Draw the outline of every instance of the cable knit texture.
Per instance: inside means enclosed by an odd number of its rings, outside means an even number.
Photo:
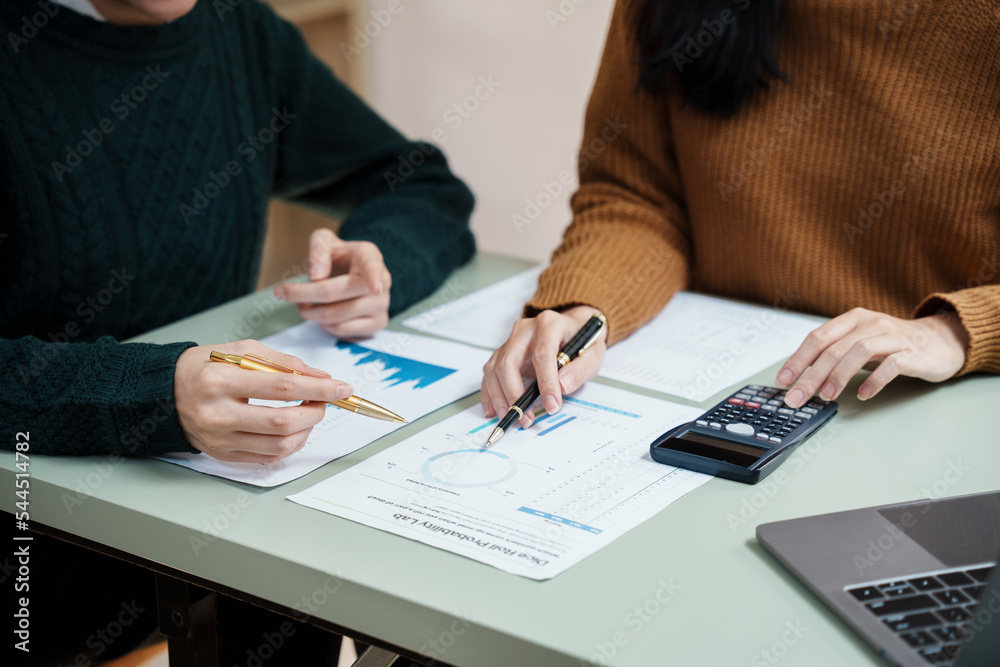
[[[731,120],[703,113],[683,103],[676,81],[663,97],[637,91],[638,53],[633,26],[638,0],[621,0],[615,10],[601,67],[588,109],[579,166],[581,186],[571,201],[574,218],[525,314],[582,303],[596,307],[608,314],[612,343],[627,336],[658,313],[678,289],[692,289],[777,307],[834,316],[858,306],[900,317],[922,316],[953,306],[969,334],[970,346],[962,372],[1000,372],[1000,10],[995,1],[971,0],[920,4],[900,15],[898,2],[782,2],[780,64],[789,79],[759,90]],[[698,57],[696,47],[680,49],[683,57]]]
[[[339,214],[350,212],[339,233],[346,239],[375,241],[393,275],[390,312],[397,312],[433,291],[452,269],[470,259],[475,247],[468,225],[473,195],[449,170],[441,153],[427,144],[407,141],[355,97],[309,52],[297,30],[255,0],[233,3],[200,1],[189,14],[163,27],[124,27],[100,23],[43,0],[9,0],[0,4],[0,91],[0,426],[2,447],[12,448],[16,431],[31,431],[31,453],[81,454],[112,451],[149,454],[190,450],[178,425],[172,397],[175,359],[193,343],[154,345],[117,342],[245,294],[253,288],[259,266],[268,199],[274,195]]]

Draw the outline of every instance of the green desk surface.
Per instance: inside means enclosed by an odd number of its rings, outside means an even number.
[[[715,478],[570,570],[549,581],[537,582],[510,575],[483,564],[289,502],[286,498],[475,403],[477,395],[463,399],[302,478],[271,490],[249,487],[151,459],[31,457],[31,519],[291,608],[305,609],[320,619],[456,665],[714,665],[807,665],[811,667],[880,664],[877,656],[762,550],[753,535],[757,523],[906,500],[986,491],[1000,487],[1000,440],[989,416],[1000,393],[1000,377],[975,376],[936,385],[902,379],[864,406],[847,391],[837,417],[776,474],[756,487]],[[261,291],[145,335],[136,340],[163,342],[194,339],[202,344],[271,334],[299,321],[294,309]],[[481,254],[425,302],[395,320],[455,298],[529,267],[525,262]],[[0,452],[1,508],[13,512],[13,453]],[[748,380],[772,385],[777,365]]]

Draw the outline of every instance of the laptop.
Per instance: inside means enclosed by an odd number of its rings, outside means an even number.
[[[756,528],[757,538],[764,547],[891,663],[907,667],[946,665],[954,667],[1000,667],[1000,567],[1000,491],[854,510],[763,524]]]

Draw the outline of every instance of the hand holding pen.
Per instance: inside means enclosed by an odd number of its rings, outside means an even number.
[[[482,407],[487,418],[503,415],[525,390],[524,377],[536,377],[538,382],[542,407],[549,412],[556,412],[561,408],[562,396],[571,393],[597,374],[603,362],[606,348],[606,330],[586,353],[561,369],[557,366],[557,355],[561,346],[571,339],[597,310],[589,306],[578,306],[559,312],[549,310],[540,312],[536,317],[524,318],[516,322],[507,341],[497,349],[484,367],[481,397]],[[533,422],[533,414],[529,411],[518,423],[526,428]]]
[[[177,358],[174,376],[174,407],[166,403],[150,411],[150,421],[158,427],[151,432],[137,435],[150,439],[172,438],[175,444],[176,435],[169,426],[170,408],[174,408],[184,436],[193,447],[219,460],[238,462],[268,463],[278,461],[301,449],[313,429],[325,416],[328,402],[348,400],[354,392],[348,384],[331,378],[322,370],[311,368],[295,357],[272,350],[255,341],[246,340],[235,343],[188,348]],[[248,372],[227,363],[215,363],[209,360],[212,351],[241,356],[251,354],[276,362],[302,374],[274,372]],[[249,398],[304,402],[276,408],[249,404]]]
[[[594,312],[584,325],[564,344],[556,356],[555,371],[559,370],[584,353],[602,338],[606,324],[605,316],[599,312]],[[489,437],[486,444],[487,448],[498,440],[517,422],[530,414],[530,407],[540,395],[539,381],[535,380],[511,406],[505,415],[501,418]]]

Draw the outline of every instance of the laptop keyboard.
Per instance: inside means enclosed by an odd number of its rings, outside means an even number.
[[[994,565],[922,575],[902,580],[867,583],[845,589],[849,593],[932,665],[950,665],[959,650],[969,620],[973,615],[991,574]]]

